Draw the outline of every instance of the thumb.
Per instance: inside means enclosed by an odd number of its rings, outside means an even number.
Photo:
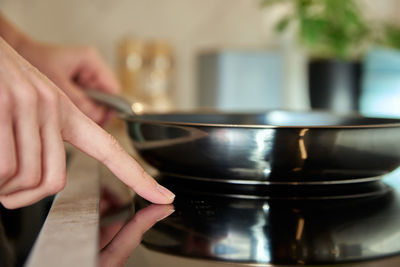
[[[62,113],[66,116],[63,118],[62,133],[64,140],[70,143],[82,151],[103,163],[105,165],[123,182],[131,188],[138,194],[144,198],[154,203],[161,204],[168,204],[172,202],[175,196],[172,192],[160,185],[148,174],[144,170],[119,144],[111,135],[106,132],[99,126],[87,117],[82,114],[70,101],[64,109],[69,111]]]

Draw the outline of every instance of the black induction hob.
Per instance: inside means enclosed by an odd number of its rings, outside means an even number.
[[[355,184],[333,185],[253,186],[195,182],[172,177],[161,177],[160,182],[174,191],[176,198],[174,203],[175,211],[171,216],[159,222],[144,235],[142,244],[149,249],[169,254],[197,259],[252,264],[303,265],[319,265],[364,262],[400,255],[400,173],[397,172],[378,181]],[[137,196],[134,201],[136,210],[143,208],[150,203]]]

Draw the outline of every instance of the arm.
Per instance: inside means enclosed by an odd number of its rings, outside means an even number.
[[[34,66],[37,68],[61,89],[66,93],[66,94],[79,109],[97,123],[101,125],[105,124],[109,114],[108,110],[92,101],[84,94],[83,90],[87,88],[104,91],[110,93],[118,93],[120,89],[117,80],[111,71],[101,58],[94,48],[87,46],[65,46],[42,43],[32,39],[8,21],[0,13],[0,36],[14,49]]]
[[[25,43],[31,42],[30,38],[22,32],[16,27],[7,20],[6,20],[4,16],[0,13],[0,36],[11,46],[17,51],[20,51],[21,46]]]

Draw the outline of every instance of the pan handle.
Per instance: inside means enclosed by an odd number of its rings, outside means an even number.
[[[126,99],[122,97],[117,95],[113,95],[99,91],[93,90],[87,89],[89,90],[85,90],[85,93],[93,100],[97,102],[105,105],[115,110],[124,114],[135,115],[136,115],[132,108],[132,104]]]

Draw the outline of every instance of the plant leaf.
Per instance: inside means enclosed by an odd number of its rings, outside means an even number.
[[[275,31],[281,32],[285,31],[291,21],[291,16],[287,16],[283,18],[276,24],[275,29],[277,30]]]

